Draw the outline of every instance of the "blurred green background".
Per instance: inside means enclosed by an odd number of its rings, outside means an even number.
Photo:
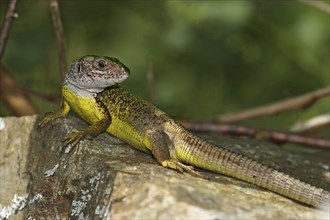
[[[79,56],[91,54],[117,57],[130,68],[132,75],[122,86],[144,98],[148,97],[148,84],[146,78],[149,60],[153,65],[155,94],[154,103],[174,117],[205,120],[214,116],[239,111],[308,92],[329,85],[330,81],[329,46],[329,15],[307,4],[296,1],[131,1],[88,1],[73,0],[60,1],[60,5],[64,27],[68,62]],[[60,94],[60,77],[55,38],[48,1],[44,0],[19,1],[18,13],[19,17],[14,22],[4,56],[3,61],[20,85],[45,94]],[[329,97],[306,111],[296,111],[250,121],[246,124],[279,128],[287,128],[296,121],[329,112]],[[31,96],[32,100],[42,113],[56,108],[57,104],[48,102],[39,98]],[[0,16],[2,23],[9,0],[1,0],[0,5]],[[12,115],[1,102],[0,116]]]

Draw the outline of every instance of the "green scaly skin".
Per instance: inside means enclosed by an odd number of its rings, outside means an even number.
[[[212,144],[194,135],[178,124],[165,113],[152,104],[124,90],[116,85],[128,77],[130,70],[116,59],[104,57],[86,56],[73,61],[62,90],[64,99],[62,107],[58,110],[47,115],[39,124],[41,128],[58,117],[65,116],[72,109],[76,112],[85,120],[91,124],[88,128],[82,131],[75,131],[66,137],[66,143],[76,145],[82,139],[88,135],[95,136],[105,131],[110,133],[134,147],[152,155],[162,166],[189,173],[195,176],[203,177],[192,168],[197,167],[236,178],[259,186],[298,201],[313,206],[318,206],[329,203],[329,192],[298,180],[244,156]],[[97,91],[91,86],[87,87],[84,80],[82,84],[79,80],[87,75],[91,76],[93,82],[97,82]],[[110,67],[105,70],[100,70],[99,60],[105,61]],[[115,80],[106,82],[104,75]]]

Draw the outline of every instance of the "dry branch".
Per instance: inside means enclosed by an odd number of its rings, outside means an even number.
[[[177,121],[189,130],[199,132],[210,132],[223,133],[235,135],[241,135],[254,137],[260,139],[269,140],[278,143],[282,143],[286,142],[298,144],[312,147],[317,148],[330,149],[330,139],[317,138],[301,135],[296,134],[277,131],[273,131],[248,127],[244,126],[225,124],[206,123],[202,122],[196,122],[184,120]]]
[[[7,88],[11,87],[14,88],[18,87],[14,80],[13,80],[2,65],[0,65],[0,97],[4,102],[9,109],[17,116],[21,116],[37,114],[38,112],[37,108],[36,108],[30,100],[25,94],[21,92],[17,92],[17,90],[9,89]]]
[[[147,61],[147,72],[146,74],[147,78],[148,94],[148,100],[151,102],[153,102],[155,98],[155,86],[154,77],[153,64],[151,58],[148,58]]]
[[[16,10],[18,3],[19,0],[11,0],[9,3],[9,4],[5,17],[1,28],[0,39],[0,62],[2,58],[4,53],[7,41],[12,24],[14,20],[14,19],[18,17],[18,15],[16,12]]]
[[[301,2],[311,6],[315,8],[328,14],[330,14],[330,5],[328,3],[318,0],[298,0]]]
[[[235,114],[229,115],[220,116],[214,119],[216,122],[229,123],[241,121],[262,116],[271,115],[277,114],[284,111],[299,109],[304,109],[309,107],[315,103],[319,99],[330,95],[330,87],[326,87],[308,93],[303,95],[287,99],[267,105],[243,111]]]
[[[314,133],[322,129],[326,128],[330,128],[330,114],[329,113],[325,114],[319,115],[305,121],[300,121],[293,126],[290,130],[291,131],[297,133],[303,133],[305,134],[310,133]]]
[[[53,23],[55,31],[56,41],[57,43],[58,55],[60,67],[60,72],[62,81],[63,81],[67,70],[67,65],[65,48],[64,37],[64,31],[61,19],[61,14],[60,12],[58,0],[51,0],[50,3],[51,12],[52,16]]]

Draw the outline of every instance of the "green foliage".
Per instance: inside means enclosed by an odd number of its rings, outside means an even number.
[[[131,69],[132,75],[124,84],[127,89],[143,97],[147,97],[147,84],[146,77],[148,56],[152,61],[155,83],[155,103],[171,115],[185,118],[206,119],[213,116],[253,107],[304,93],[330,84],[329,68],[329,15],[306,4],[295,1],[86,1],[71,1],[60,1],[61,10],[65,31],[65,37],[69,63],[75,57],[89,54],[116,56]],[[60,93],[59,71],[55,39],[49,9],[49,1],[20,1],[18,11],[20,16],[14,23],[4,57],[4,61],[21,85],[46,94]],[[300,118],[303,112],[286,114],[255,122],[284,128]],[[329,103],[313,107],[307,115],[315,115],[329,111]],[[55,106],[34,97],[35,102],[42,112],[51,110]],[[0,16],[2,20],[9,0],[0,2]]]

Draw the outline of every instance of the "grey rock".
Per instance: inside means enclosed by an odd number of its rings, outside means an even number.
[[[138,151],[109,134],[104,133],[94,139],[84,139],[76,149],[70,149],[62,144],[64,137],[73,129],[81,129],[88,125],[77,118],[72,116],[57,120],[40,132],[36,130],[36,125],[42,117],[36,116],[16,118],[2,118],[5,126],[0,132],[1,141],[0,170],[0,199],[0,212],[17,209],[10,215],[9,219],[40,219],[44,218],[55,219],[188,219],[329,219],[329,212],[315,209],[247,183],[228,177],[201,170],[209,179],[202,179],[161,167],[151,156]],[[318,152],[306,154],[294,154],[277,145],[244,138],[231,138],[223,136],[208,135],[203,137],[217,143],[224,144],[229,147],[234,147],[234,151],[244,154],[305,181],[329,190],[329,152]],[[12,200],[16,194],[15,206]]]

